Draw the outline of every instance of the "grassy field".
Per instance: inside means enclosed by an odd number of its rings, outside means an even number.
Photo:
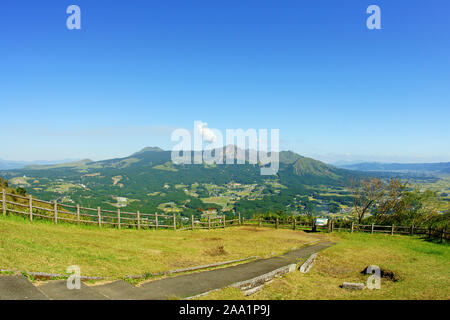
[[[267,285],[259,292],[246,298],[238,289],[228,288],[202,297],[202,299],[450,299],[450,248],[448,244],[431,243],[420,239],[406,236],[374,235],[359,233],[352,234],[346,233],[335,233],[330,235],[330,239],[338,243],[334,246],[329,248],[319,254],[312,270],[307,274],[303,274],[297,271],[276,279]],[[366,283],[368,276],[360,274],[364,268],[372,264],[393,271],[399,280],[395,282],[389,280],[381,279],[381,290],[370,290],[356,291],[346,290],[339,287],[343,282],[359,282]]]
[[[297,271],[283,276],[266,285],[260,292],[246,298],[239,290],[228,288],[206,295],[200,299],[450,299],[450,246],[426,241],[415,237],[359,233],[308,234],[300,231],[267,228],[239,227],[211,230],[182,231],[164,230],[132,230],[100,229],[94,226],[81,226],[38,221],[30,222],[20,217],[12,216],[0,217],[0,269],[56,273],[65,274],[66,268],[74,264],[80,266],[83,275],[119,278],[128,275],[137,275],[256,256],[266,257],[279,254],[308,242],[318,239],[328,239],[338,243],[320,253],[311,272],[304,275]],[[367,276],[360,272],[371,263],[394,273],[398,281],[382,280],[380,290],[349,291],[338,287],[344,282],[366,282]]]
[[[51,222],[35,221],[31,223],[26,219],[15,216],[0,217],[0,269],[10,269],[22,271],[44,272],[65,274],[67,266],[79,265],[83,276],[100,276],[117,278],[129,275],[158,272],[255,256],[268,256],[281,253],[310,241],[317,239],[318,235],[310,235],[298,231],[248,227],[237,227],[213,230],[179,231],[168,230],[100,229],[94,226],[80,226],[64,223],[55,225]]]
[[[221,206],[222,207],[226,207],[228,202],[228,199],[224,197],[211,197],[207,198],[201,198],[201,199],[204,203],[211,204],[216,204]]]

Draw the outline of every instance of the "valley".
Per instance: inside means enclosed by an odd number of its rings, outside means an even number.
[[[280,172],[274,176],[261,176],[259,166],[250,164],[228,165],[175,165],[170,160],[170,152],[157,148],[145,148],[129,157],[95,162],[87,159],[72,163],[42,166],[31,166],[16,170],[0,171],[0,176],[8,180],[11,186],[24,188],[35,197],[47,200],[54,200],[67,204],[78,204],[89,207],[100,206],[105,209],[123,208],[128,211],[175,213],[185,216],[195,215],[199,217],[206,211],[216,210],[217,213],[233,216],[237,211],[245,217],[251,217],[255,214],[274,213],[292,215],[306,214],[311,215],[347,214],[352,203],[347,188],[350,179],[359,176],[350,171],[333,167],[309,158],[302,157],[292,152],[280,152]]]
[[[376,176],[386,181],[393,177],[399,176],[410,183],[410,188],[436,191],[440,198],[431,204],[440,212],[445,212],[450,207],[450,179],[445,173],[419,172],[365,172],[338,168],[310,158],[303,157],[291,151],[280,151],[280,169],[276,176],[261,176],[259,164],[232,164],[210,165],[205,164],[177,165],[171,162],[171,153],[156,147],[148,147],[127,157],[100,161],[84,160],[62,164],[38,166],[34,165],[14,170],[0,171],[0,177],[6,179],[12,187],[23,188],[35,197],[46,200],[56,200],[61,203],[110,210],[139,211],[151,214],[155,213],[176,214],[182,217],[194,216],[200,218],[210,215],[225,215],[229,218],[235,217],[238,212],[244,217],[249,218],[259,215],[272,215],[287,216],[304,215],[348,219],[352,213],[353,200],[351,187],[352,181],[369,177]]]

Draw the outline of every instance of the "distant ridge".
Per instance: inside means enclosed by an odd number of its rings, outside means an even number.
[[[390,163],[368,162],[362,162],[362,163],[342,165],[338,167],[351,170],[366,171],[373,171],[396,172],[431,172],[446,173],[450,173],[450,162],[428,163]]]
[[[28,166],[34,166],[53,165],[65,163],[70,163],[75,162],[80,160],[78,159],[67,159],[51,161],[52,160],[47,160],[25,161],[16,161],[6,160],[0,159],[0,170],[9,170],[20,169],[24,168]]]
[[[86,166],[88,164],[93,162],[92,160],[88,159],[84,159],[77,161],[64,163],[45,165],[29,165],[24,168],[24,169],[29,170],[44,170],[58,168],[73,168]]]

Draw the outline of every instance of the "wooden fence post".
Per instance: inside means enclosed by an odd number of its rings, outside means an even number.
[[[30,221],[33,221],[33,217],[32,204],[32,195],[29,195],[29,217]]]
[[[53,204],[54,206],[53,210],[54,208],[54,223],[57,224],[58,222],[58,218],[57,214],[58,216],[57,206],[57,202],[55,199]]]
[[[238,216],[238,224],[241,225],[241,215],[239,211]]]
[[[394,235],[394,224],[392,224],[391,231],[391,235]]]
[[[102,226],[101,215],[101,210],[100,206],[98,207],[97,208],[98,222],[98,226],[100,227]]]
[[[317,230],[316,224],[316,220],[314,218],[312,226],[312,232],[316,232]]]
[[[194,230],[194,217],[195,216],[191,215],[191,229]]]
[[[174,212],[173,215],[173,229],[176,230],[176,216]]]
[[[410,234],[413,235],[414,233],[414,225],[411,225]]]
[[[227,227],[226,226],[226,217],[227,216],[223,215],[223,228]]]
[[[6,191],[3,187],[2,192],[2,206],[3,216],[6,216],[7,203],[6,202]]]
[[[277,216],[276,219],[276,223],[275,228],[278,229],[279,225],[279,220]]]
[[[331,219],[328,219],[327,222],[327,231],[328,233],[331,232]]]
[[[139,231],[140,229],[140,212],[138,209],[137,214],[137,227]]]
[[[259,217],[259,221],[258,226],[261,227],[262,225],[262,219],[263,218]]]
[[[294,217],[293,220],[293,230],[296,230],[296,217]]]
[[[210,215],[208,215],[208,230],[212,229],[211,228],[211,222]]]
[[[429,226],[428,231],[428,236],[430,239],[432,234],[432,230],[431,226]]]
[[[77,220],[77,224],[79,224],[80,220],[80,206],[78,203],[76,207]]]
[[[374,230],[374,223],[372,223],[371,228],[371,234],[373,234]]]
[[[351,233],[355,232],[354,231],[354,222],[352,222],[351,225]]]
[[[158,222],[158,215],[156,211],[155,213],[155,229],[158,229],[158,225],[159,227]]]
[[[117,209],[117,221],[118,219],[117,225],[118,229],[121,229],[120,213],[120,209]]]
[[[331,220],[331,232],[335,231],[334,230],[334,220]]]
[[[446,230],[444,227],[441,231],[440,242],[443,242],[444,237],[445,233],[445,229]]]

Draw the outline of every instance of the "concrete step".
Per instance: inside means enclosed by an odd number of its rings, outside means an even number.
[[[0,276],[0,300],[48,300],[49,298],[45,295],[28,280],[25,276],[21,275],[8,275],[6,276]]]
[[[109,300],[107,297],[81,282],[81,289],[68,289],[66,280],[58,280],[49,282],[38,287],[46,296],[53,300]]]

